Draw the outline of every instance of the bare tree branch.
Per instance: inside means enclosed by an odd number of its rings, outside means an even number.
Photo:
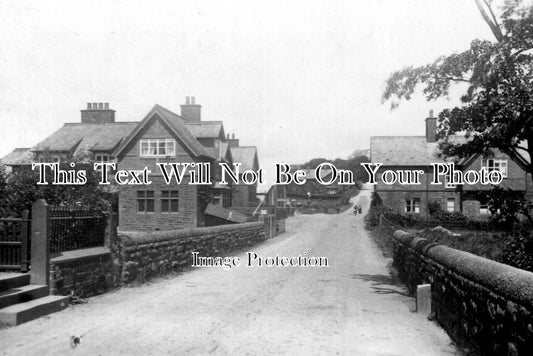
[[[497,22],[495,21],[493,12],[492,11],[489,4],[485,1],[482,2],[481,0],[475,0],[477,6],[483,18],[488,25],[498,42],[502,42],[504,38],[502,31]],[[484,5],[487,7],[492,15],[492,18],[490,17],[485,8]]]

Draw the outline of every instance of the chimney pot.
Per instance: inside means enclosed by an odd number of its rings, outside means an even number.
[[[235,135],[236,134],[232,133],[232,139],[235,139]]]
[[[199,105],[195,104],[195,97],[190,96],[186,96],[186,100],[185,104],[181,105],[181,118],[187,122],[201,122],[201,105]]]
[[[228,132],[227,137],[228,141],[230,138],[230,134]]]
[[[109,103],[87,103],[87,108],[81,111],[81,122],[87,124],[98,124],[111,123],[115,122],[115,111],[110,109],[109,108]]]
[[[433,117],[434,112],[432,108],[429,112],[429,117],[432,118],[433,118]]]

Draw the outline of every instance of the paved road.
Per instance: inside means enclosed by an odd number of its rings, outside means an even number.
[[[383,258],[364,230],[362,216],[354,217],[350,211],[339,215],[319,215],[293,217],[287,221],[287,232],[252,249],[260,256],[297,256],[307,252],[308,256],[326,256],[330,266],[326,268],[253,268],[241,267],[226,271],[221,269],[201,268],[139,287],[127,288],[90,299],[90,303],[71,307],[64,311],[14,328],[0,330],[0,353],[8,355],[110,355],[213,354],[218,355],[271,354],[420,355],[452,355],[456,352],[443,330],[420,315],[411,312],[414,300],[404,295],[405,289],[393,282],[388,273],[387,260]],[[70,335],[84,335],[82,343],[76,350],[71,350],[68,342]],[[356,200],[366,212],[369,202],[369,192],[364,190]]]

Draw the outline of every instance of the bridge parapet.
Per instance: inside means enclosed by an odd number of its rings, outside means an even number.
[[[533,273],[493,261],[462,251],[456,250],[398,230],[393,235],[393,251],[394,265],[397,269],[400,277],[406,284],[411,293],[415,291],[417,285],[427,283],[432,284],[432,311],[435,317],[457,343],[473,354],[494,355],[515,355],[528,354],[533,348]]]

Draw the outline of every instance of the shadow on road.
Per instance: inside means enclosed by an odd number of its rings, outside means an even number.
[[[406,296],[411,297],[408,293],[389,287],[402,287],[402,283],[395,278],[389,275],[381,274],[374,274],[376,275],[368,274],[355,274],[350,277],[353,279],[358,279],[369,282],[372,282],[372,287],[371,287],[374,291],[374,293],[381,294],[390,294],[395,293]]]

